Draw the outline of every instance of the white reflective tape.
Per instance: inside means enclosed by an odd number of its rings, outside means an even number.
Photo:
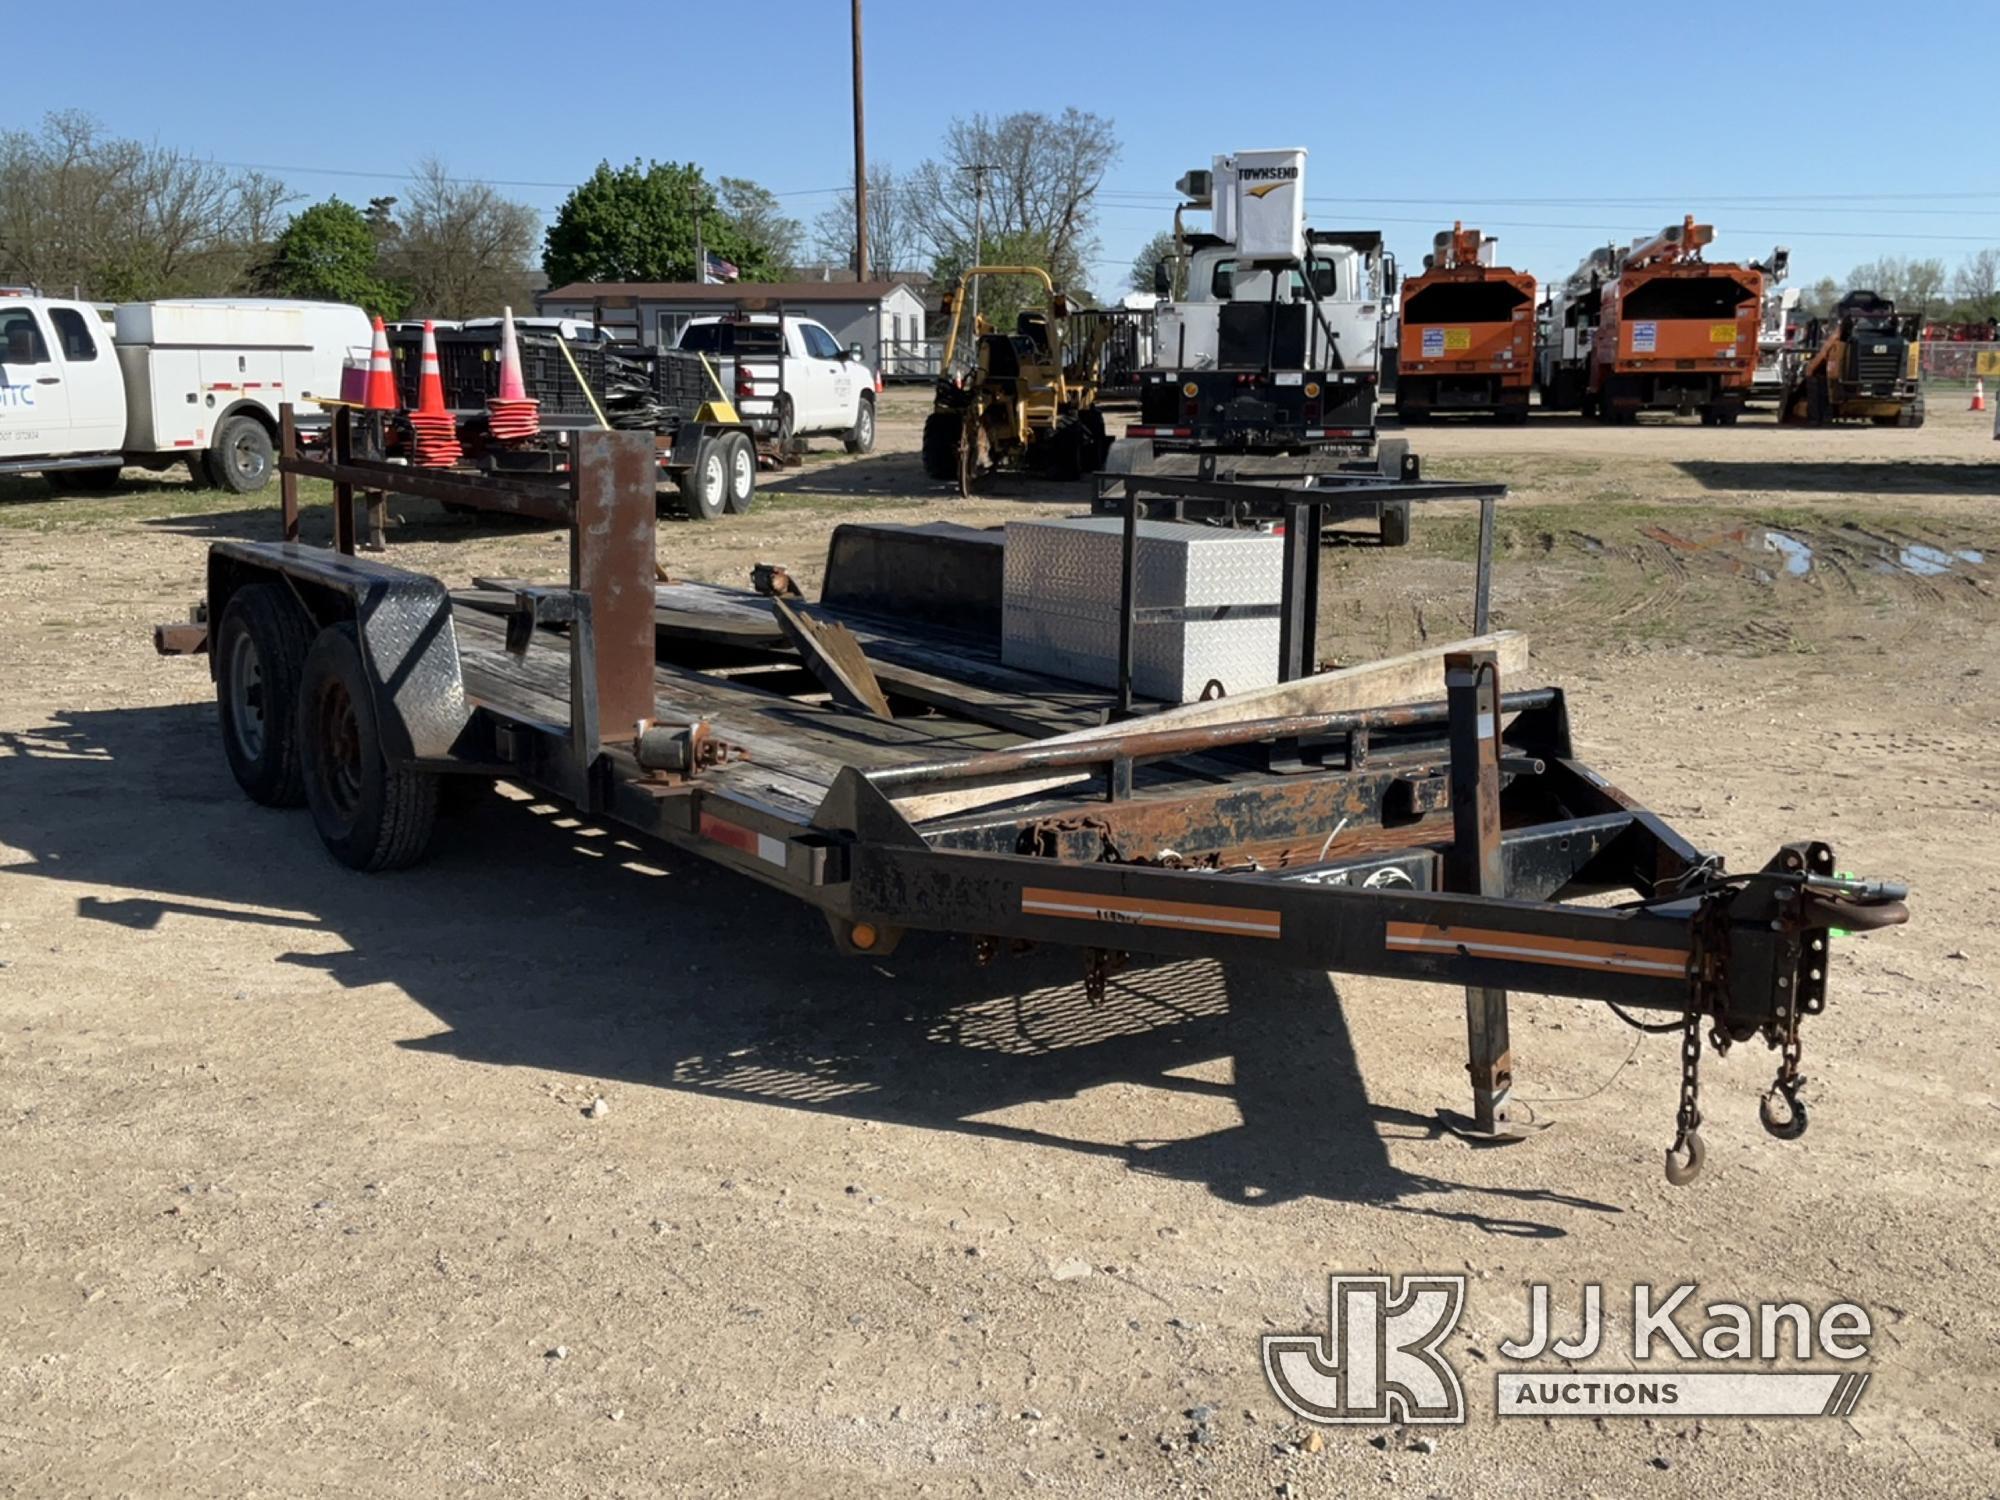
[[[1451,938],[1413,937],[1390,933],[1384,946],[1405,951],[1438,951],[1511,960],[1595,967],[1622,971],[1681,975],[1686,974],[1687,964],[1614,956],[1589,954],[1575,951]]]

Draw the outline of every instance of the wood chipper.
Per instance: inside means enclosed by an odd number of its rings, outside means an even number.
[[[1526,421],[1534,367],[1536,284],[1533,275],[1495,264],[1495,239],[1455,222],[1452,230],[1439,232],[1421,274],[1406,281],[1402,288],[1397,410],[1407,424],[1447,412],[1489,412],[1505,423]]]
[[[1918,317],[1897,314],[1894,302],[1869,290],[1848,292],[1837,304],[1832,319],[1810,321],[1801,350],[1789,355],[1785,390],[1779,410],[1780,423],[1819,426],[1843,420],[1867,420],[1879,426],[1920,427],[1924,420],[1924,404],[1919,381]]]
[[[942,359],[934,410],[926,420],[921,449],[924,468],[931,478],[956,481],[961,495],[970,495],[980,477],[1000,469],[1027,470],[1054,478],[1075,479],[1100,467],[1108,445],[1103,418],[1096,408],[1101,350],[1075,346],[1103,338],[1102,323],[1087,323],[1074,334],[1068,301],[1044,269],[1032,266],[974,266],[963,272],[951,297],[951,318]],[[1029,276],[1039,279],[1048,297],[1046,308],[1022,311],[1012,332],[1001,333],[978,321],[974,364],[962,378],[952,372],[966,295],[976,277]]]

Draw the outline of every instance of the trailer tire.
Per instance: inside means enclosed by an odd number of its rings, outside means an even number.
[[[730,514],[745,514],[754,504],[757,469],[757,457],[754,445],[746,433],[729,433],[723,440],[727,446],[726,467],[728,475],[728,496],[725,507]]]
[[[959,458],[958,451],[963,429],[963,417],[958,411],[932,411],[925,420],[921,443],[921,457],[924,470],[929,478],[943,482],[955,482],[958,476]]]
[[[299,750],[297,712],[301,674],[310,643],[306,613],[283,585],[253,584],[237,589],[223,610],[213,646],[217,700],[225,754],[233,776],[247,796],[266,807],[293,807],[305,802]]]
[[[1408,544],[1411,530],[1411,501],[1384,502],[1380,522],[1380,542],[1383,547],[1401,547]]]
[[[213,445],[205,457],[208,474],[213,486],[238,494],[254,493],[266,487],[273,467],[274,448],[270,434],[259,421],[246,415],[236,415],[225,419],[217,429]]]
[[[416,863],[428,849],[438,813],[439,778],[435,773],[388,763],[380,739],[373,689],[363,662],[355,625],[341,621],[320,631],[307,653],[299,685],[298,710],[299,755],[307,803],[323,844],[339,862],[364,873],[400,869]]]
[[[871,396],[863,395],[858,403],[855,423],[843,440],[845,451],[852,455],[868,454],[874,446],[876,427],[875,404]]]
[[[684,511],[692,520],[709,521],[719,518],[727,510],[730,493],[728,435],[720,437],[703,437],[697,446],[693,462],[681,475],[678,482]]]

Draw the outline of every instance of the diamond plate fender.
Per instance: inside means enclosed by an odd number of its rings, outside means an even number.
[[[209,564],[209,619],[219,620],[230,595],[245,584],[282,576],[319,629],[343,619],[355,621],[366,669],[374,686],[384,753],[392,762],[449,757],[472,714],[465,693],[448,592],[436,578],[298,543],[219,542],[211,547]]]

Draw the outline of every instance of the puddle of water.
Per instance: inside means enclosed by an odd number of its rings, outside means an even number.
[[[1783,570],[1788,576],[1803,577],[1810,572],[1814,564],[1814,551],[1810,544],[1801,538],[1779,531],[1766,529],[1762,533],[1762,545],[1765,550],[1779,553],[1783,561]]]
[[[1924,544],[1913,543],[1892,547],[1884,546],[1878,560],[1872,565],[1877,571],[1902,572],[1916,576],[1933,577],[1945,575],[1962,565],[1983,565],[1984,553],[1975,549],[1946,550]]]
[[[1876,540],[1874,547],[1876,556],[1869,564],[1871,571],[1925,577],[1943,576],[1963,567],[1985,564],[1985,553],[1977,548],[1948,550],[1921,543],[1898,543]],[[1765,528],[1760,534],[1762,549],[1780,554],[1785,575],[1803,578],[1813,570],[1816,559],[1813,544],[1800,536]]]

